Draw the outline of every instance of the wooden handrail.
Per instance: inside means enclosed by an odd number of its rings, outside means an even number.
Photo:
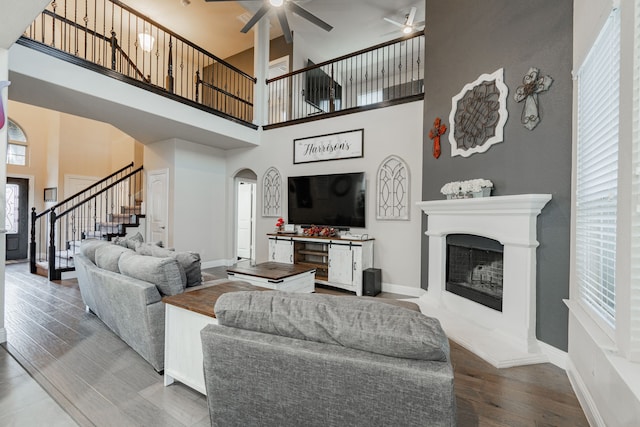
[[[347,59],[385,47],[389,46],[402,41],[410,40],[414,38],[424,36],[424,32],[417,32],[411,35],[402,37],[386,42],[355,52],[354,52],[313,65],[313,66],[308,67],[266,80],[267,84],[284,79],[316,69]]]
[[[51,208],[51,210],[55,209],[59,207],[63,204],[80,195],[83,193],[88,191],[101,184],[120,173],[124,172],[125,170],[133,167],[135,162],[131,162],[131,163],[125,166],[109,175],[86,188],[65,199]],[[138,168],[142,170],[142,167]]]
[[[222,64],[237,73],[251,80],[255,83],[257,79],[240,70],[219,57],[198,46],[164,26],[158,23],[152,19],[121,2],[118,0],[109,0],[109,1],[158,28],[196,50],[212,58],[217,62]]]
[[[133,176],[144,169],[142,166],[130,172],[126,175],[113,182],[106,187],[97,192],[92,194],[89,198],[83,200],[77,203],[72,207],[56,215],[57,219],[64,217],[77,208],[87,203],[98,195],[102,194],[116,185],[120,183]]]

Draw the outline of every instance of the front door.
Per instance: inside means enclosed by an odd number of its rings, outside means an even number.
[[[27,259],[28,237],[28,198],[29,180],[21,178],[7,178],[6,189],[6,206],[5,210],[6,242],[6,260]]]

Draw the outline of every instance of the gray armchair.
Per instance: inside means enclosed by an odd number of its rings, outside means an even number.
[[[384,303],[378,298],[271,292],[234,292],[220,296],[214,308],[220,325],[209,325],[201,331],[203,347],[205,383],[212,426],[456,426],[456,408],[448,341],[437,320],[406,308]]]

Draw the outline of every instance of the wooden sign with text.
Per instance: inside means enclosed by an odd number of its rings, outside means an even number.
[[[349,131],[298,139],[294,139],[294,164],[333,160],[363,157],[363,139],[364,129]]]

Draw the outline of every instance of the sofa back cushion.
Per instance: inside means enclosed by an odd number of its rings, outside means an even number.
[[[155,284],[161,294],[167,296],[179,294],[184,291],[186,281],[184,271],[174,258],[162,258],[139,255],[134,252],[121,255],[119,263],[120,274]]]
[[[269,334],[342,346],[389,356],[411,359],[443,361],[448,360],[449,344],[438,320],[408,309],[358,297],[278,292],[244,291],[226,293],[219,297],[213,309],[220,325],[256,331]]]
[[[92,263],[96,263],[95,257],[95,253],[98,248],[105,245],[111,245],[110,241],[95,239],[88,239],[82,241],[80,248],[80,252],[88,258]]]
[[[119,258],[124,253],[134,253],[133,251],[125,247],[109,243],[98,247],[95,251],[95,264],[100,268],[117,273],[120,272],[118,265]]]
[[[170,257],[175,258],[184,270],[186,275],[186,287],[200,286],[202,281],[201,260],[199,253],[188,251],[176,251],[160,247],[154,244],[143,244],[145,243],[136,245],[136,252],[142,255],[148,255],[156,257]]]

